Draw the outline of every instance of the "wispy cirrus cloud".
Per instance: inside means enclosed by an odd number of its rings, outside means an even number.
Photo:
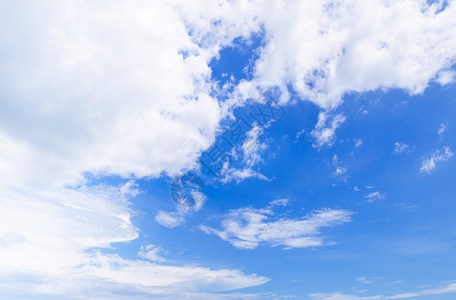
[[[312,212],[300,218],[291,219],[281,218],[276,218],[272,205],[268,208],[258,209],[248,207],[232,210],[224,216],[221,222],[222,229],[218,230],[204,225],[200,229],[209,234],[214,234],[238,248],[245,249],[253,249],[261,245],[279,246],[280,245],[286,248],[302,248],[322,246],[328,244],[323,236],[320,235],[322,229],[326,227],[332,227],[346,223],[351,222],[352,212],[346,210],[336,209],[323,209]]]
[[[439,149],[435,150],[430,156],[424,159],[421,165],[420,170],[421,173],[426,173],[430,174],[436,167],[436,163],[445,161],[449,159],[453,156],[453,153],[448,146],[446,146]]]
[[[372,192],[365,196],[366,199],[367,197],[367,202],[373,202],[375,201],[384,199],[386,197],[379,191],[374,191],[376,192]]]
[[[432,296],[447,294],[456,293],[456,283],[452,282],[440,287],[429,289],[423,289],[419,291],[402,293],[390,295],[384,295],[362,296],[350,294],[338,293],[315,293],[309,295],[312,300],[372,300],[379,299],[377,300],[398,299],[402,299],[415,298],[425,296]]]

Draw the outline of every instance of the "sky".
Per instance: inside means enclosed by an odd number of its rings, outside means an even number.
[[[456,299],[456,155],[456,1],[397,0],[233,1],[224,0],[44,1],[0,1],[0,299],[302,299],[317,300]]]

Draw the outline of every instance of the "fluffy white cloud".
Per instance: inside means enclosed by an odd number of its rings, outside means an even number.
[[[451,70],[446,70],[439,72],[437,77],[436,80],[441,86],[454,82],[454,80],[456,76],[456,72]]]
[[[245,99],[234,99],[222,107],[210,94],[213,87],[209,62],[236,37],[248,38],[251,33],[264,29],[265,41],[251,81],[244,81],[237,87],[235,95],[258,96],[258,88],[282,87],[282,100],[287,101],[287,86],[291,85],[299,94],[326,109],[334,108],[345,93],[396,87],[419,94],[434,77],[441,85],[450,82],[449,70],[456,55],[456,1],[451,1],[443,11],[438,13],[440,2],[429,5],[422,0],[382,1],[336,1],[329,5],[327,1],[159,1],[67,1],[5,2],[0,3],[0,145],[0,270],[8,275],[33,273],[51,283],[46,288],[39,284],[39,291],[49,292],[75,285],[73,275],[79,265],[90,279],[85,281],[149,286],[181,284],[181,288],[208,286],[212,282],[222,290],[264,283],[267,279],[237,271],[212,270],[203,268],[163,266],[141,261],[127,261],[115,256],[89,255],[86,250],[95,247],[109,247],[111,243],[129,241],[138,237],[138,230],[130,221],[132,214],[129,199],[139,192],[132,182],[122,186],[92,185],[86,175],[133,177],[155,177],[165,173],[173,175],[195,166],[199,153],[210,145],[217,131],[218,124],[234,101],[242,104]],[[303,219],[268,221],[270,210],[245,210],[234,212],[225,220],[227,225],[243,227],[235,220],[244,219],[249,225],[246,237],[228,227],[218,232],[234,243],[249,248],[263,242],[291,247],[301,247],[324,244],[318,228],[350,221],[349,212],[338,210],[317,211]],[[334,142],[334,132],[345,119],[341,114],[322,113],[313,134],[317,148]],[[422,168],[426,172],[450,154],[449,150],[432,158]],[[179,220],[188,210],[173,216]],[[279,233],[281,226],[293,228]],[[252,162],[259,159],[252,153]],[[56,278],[68,279],[57,283]]]
[[[421,165],[420,170],[421,173],[431,173],[436,167],[436,163],[439,162],[445,161],[449,159],[453,156],[453,152],[451,152],[450,148],[446,146],[441,148],[443,149],[434,151],[428,158],[424,159]]]
[[[9,169],[2,168],[2,182],[9,184],[22,184],[77,183],[84,172],[130,176],[157,176],[164,171],[173,174],[193,165],[199,152],[211,143],[220,117],[219,106],[216,100],[209,96],[210,88],[209,80],[211,72],[205,50],[198,47],[189,35],[181,17],[163,1],[126,3],[78,1],[48,2],[42,1],[23,7],[19,4],[2,4],[1,46],[8,49],[0,59],[1,96],[0,129],[1,143],[7,145],[9,153],[22,153],[8,159]],[[15,28],[13,35],[9,28]]]
[[[261,55],[256,64],[252,87],[262,87],[279,86],[287,94],[287,85],[291,84],[302,97],[310,100],[325,108],[334,108],[344,94],[351,92],[361,92],[378,89],[403,88],[412,94],[421,93],[440,71],[445,71],[455,63],[456,51],[456,3],[452,1],[442,10],[443,1],[437,1],[431,4],[423,0],[384,1],[380,0],[357,1],[353,0],[341,1],[272,1],[258,8],[258,18],[264,25],[267,43],[261,50]],[[438,82],[449,83],[447,73],[440,73]]]
[[[273,208],[278,202],[272,202],[268,208],[258,209],[247,207],[233,210],[224,216],[221,224],[223,229],[219,230],[206,226],[201,226],[202,230],[209,234],[212,233],[227,241],[237,248],[246,249],[253,249],[262,244],[274,246],[282,245],[288,248],[299,248],[323,246],[325,243],[324,237],[320,236],[320,230],[325,227],[331,227],[352,221],[351,220],[352,212],[344,210],[325,209],[312,212],[301,218],[294,219],[274,218],[274,213]]]
[[[211,144],[222,116],[218,101],[209,95],[213,86],[210,80],[211,72],[208,64],[222,46],[231,42],[234,37],[250,34],[250,21],[241,12],[243,8],[236,4],[219,5],[210,1],[190,5],[186,2],[150,1],[69,1],[36,1],[26,5],[16,2],[0,2],[0,107],[0,272],[12,278],[19,275],[38,277],[37,290],[31,289],[40,294],[52,294],[55,289],[64,294],[66,286],[76,294],[89,282],[101,282],[109,287],[112,282],[132,287],[176,285],[183,291],[198,292],[198,286],[212,286],[211,290],[223,290],[261,284],[267,279],[233,270],[213,270],[206,268],[156,265],[139,260],[130,262],[114,256],[91,255],[89,249],[110,247],[111,243],[132,241],[138,237],[138,229],[130,221],[133,213],[129,199],[139,192],[132,181],[123,186],[93,184],[89,178],[99,179],[108,174],[124,177],[156,177],[163,173],[176,174],[183,169],[195,167],[199,153]],[[223,14],[228,5],[231,9],[232,25],[225,23],[219,28],[207,26]],[[152,258],[150,250],[143,257]],[[94,285],[93,298],[98,296]]]

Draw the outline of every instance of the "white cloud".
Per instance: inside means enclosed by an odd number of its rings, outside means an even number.
[[[385,295],[364,296],[360,296],[340,293],[315,293],[309,295],[312,300],[366,300],[381,299],[379,300],[396,299],[413,298],[432,295],[439,295],[452,293],[456,293],[456,283],[452,282],[444,286],[438,288],[432,289],[428,289],[415,292],[402,293],[389,296]]]
[[[369,284],[373,282],[372,280],[369,280],[365,277],[359,277],[355,279],[360,282],[365,284]]]
[[[445,9],[441,11],[442,1],[429,4],[424,1],[408,0],[389,2],[379,0],[359,1],[339,1],[330,5],[325,1],[277,1],[258,7],[258,18],[264,25],[268,42],[261,51],[261,55],[256,64],[252,87],[258,86],[262,87],[277,86],[285,91],[290,83],[303,98],[312,101],[325,108],[332,108],[338,105],[342,96],[350,92],[362,92],[379,89],[399,88],[407,90],[412,94],[421,93],[440,71],[450,68],[456,56],[456,22],[454,16],[456,12],[455,2],[449,2]],[[440,79],[443,84],[447,80]]]
[[[301,218],[294,219],[274,218],[275,213],[271,208],[261,209],[257,209],[247,207],[229,211],[223,218],[221,224],[223,229],[219,230],[206,226],[201,226],[202,230],[209,234],[213,233],[238,248],[245,249],[253,249],[257,247],[261,244],[276,246],[282,245],[288,248],[301,248],[322,246],[326,244],[324,237],[320,235],[320,230],[325,227],[331,227],[352,221],[351,220],[352,212],[344,210],[337,210],[327,209],[315,211]]]
[[[355,147],[360,147],[363,143],[362,139],[356,139],[354,140],[355,144]]]
[[[405,152],[409,150],[410,149],[409,145],[405,144],[406,143],[395,142],[394,145],[394,153],[397,154]]]
[[[451,70],[442,70],[444,71],[440,71],[437,75],[436,81],[441,85],[443,86],[444,85],[454,82],[456,76],[456,72]]]
[[[380,296],[362,296],[350,295],[338,293],[315,293],[308,296],[310,296],[312,300],[367,300],[384,299]]]
[[[251,130],[246,133],[247,139],[242,145],[243,155],[243,161],[247,166],[251,167],[257,164],[262,161],[261,157],[261,153],[267,148],[266,144],[262,143],[260,139],[261,135],[263,134],[264,128],[257,125],[254,125]]]
[[[320,112],[318,117],[318,121],[316,125],[314,130],[312,130],[311,134],[316,140],[313,146],[317,148],[320,148],[325,145],[332,146],[334,142],[335,134],[335,130],[346,120],[344,116],[340,114],[334,116],[330,116],[325,112]]]
[[[356,278],[357,281],[361,283],[368,284],[370,284],[377,280],[382,279],[382,277],[377,277],[369,279],[365,277],[360,277]]]
[[[103,298],[104,293],[131,292],[139,299],[141,295],[158,295],[177,294],[209,292],[241,288],[265,283],[268,279],[260,276],[244,274],[236,270],[215,270],[203,267],[165,264],[160,247],[146,246],[139,250],[139,257],[161,263],[160,265],[140,260],[126,260],[114,255],[105,255],[88,249],[109,247],[111,243],[132,241],[138,237],[138,230],[130,221],[129,197],[138,193],[134,183],[130,182],[117,188],[102,186],[82,187],[72,190],[66,189],[49,192],[10,190],[0,196],[0,207],[2,214],[0,221],[0,274],[9,277],[10,286],[0,286],[3,295],[17,287],[21,294],[36,296],[41,295],[62,295],[61,300],[67,295],[82,296],[87,299]],[[84,294],[89,287],[92,293]],[[12,295],[18,294],[13,291]]]
[[[299,94],[326,109],[335,107],[344,93],[401,87],[412,93],[421,92],[440,70],[448,70],[456,55],[455,5],[452,1],[443,12],[436,13],[439,3],[429,6],[423,2],[407,0],[386,4],[382,1],[348,1],[327,7],[325,1],[278,1],[267,3],[256,1],[137,1],[125,3],[120,1],[36,1],[26,6],[13,2],[0,2],[0,46],[3,50],[0,60],[0,199],[0,267],[2,272],[48,274],[48,293],[56,288],[51,282],[67,278],[60,288],[74,282],[75,268],[91,260],[92,267],[83,270],[93,283],[102,280],[131,285],[170,284],[182,284],[183,288],[205,286],[215,278],[222,290],[265,283],[266,279],[236,271],[160,265],[139,261],[126,261],[114,256],[87,256],[87,250],[94,247],[108,247],[114,242],[128,242],[138,237],[138,230],[130,221],[132,214],[129,199],[139,192],[132,182],[124,186],[92,185],[84,175],[134,177],[155,177],[165,173],[173,175],[195,166],[199,153],[210,145],[225,111],[211,95],[211,70],[208,65],[221,48],[238,36],[246,37],[263,27],[267,42],[260,52],[252,82],[242,82],[237,89],[239,95],[256,95],[258,88],[277,86],[283,89],[282,101],[287,101],[286,85],[291,84]],[[319,123],[313,132],[317,147],[334,143],[334,131],[345,119],[340,113],[330,118],[326,112],[320,115]],[[299,227],[294,234],[319,218],[339,212],[339,222],[346,222],[350,218],[341,211],[328,210],[315,213],[302,220],[280,220],[258,225],[277,226],[282,223]],[[323,243],[319,236],[306,236],[294,240],[275,237],[267,242],[282,244],[292,247]],[[189,212],[177,210],[176,215],[168,214],[168,224]],[[441,72],[437,81],[447,84],[449,76]],[[439,157],[430,162],[432,169]],[[111,264],[123,266],[114,270]],[[264,238],[265,230],[258,237]]]
[[[269,206],[272,207],[276,206],[280,206],[284,207],[288,205],[289,200],[285,198],[281,198],[283,199],[277,199],[270,202],[269,201]]]
[[[180,291],[198,293],[199,287],[220,290],[245,287],[264,283],[268,279],[234,270],[212,270],[207,268],[164,265],[159,266],[139,260],[124,260],[115,256],[89,254],[91,248],[109,248],[113,242],[127,242],[137,238],[139,229],[130,221],[133,214],[129,200],[139,192],[133,181],[121,186],[94,184],[89,178],[99,179],[111,175],[127,178],[156,177],[164,173],[173,175],[195,166],[199,153],[212,143],[222,115],[219,104],[211,95],[210,69],[208,65],[220,48],[238,36],[248,35],[256,26],[239,5],[228,3],[221,5],[209,1],[192,4],[163,1],[139,1],[126,3],[119,1],[36,1],[24,7],[18,3],[0,3],[0,92],[0,219],[0,272],[9,276],[36,276],[39,283],[27,285],[27,293],[52,294],[59,290],[61,295],[80,294],[86,284],[97,283],[106,286],[105,291],[118,285],[131,289],[179,284]],[[229,26],[225,21],[218,29],[208,25],[221,16],[234,18]],[[86,299],[98,297],[98,287],[93,284],[94,292]],[[150,251],[145,256],[152,257]],[[160,291],[170,291],[169,287]]]
[[[187,216],[200,210],[203,206],[206,200],[206,196],[200,191],[193,189],[189,195],[183,194],[178,197],[191,197],[191,199],[185,199],[182,201],[176,202],[176,212],[159,211],[155,218],[158,223],[164,226],[169,228],[173,228],[181,225],[185,223]]]
[[[159,213],[155,216],[155,220],[160,224],[164,226],[169,228],[173,228],[181,225],[185,223],[184,215],[177,212],[173,212],[159,211]]]
[[[368,202],[372,202],[377,200],[381,200],[384,199],[384,195],[382,194],[378,191],[374,192],[372,192],[365,196],[365,198],[369,199],[366,201]]]
[[[390,297],[387,299],[398,299],[411,298],[429,295],[438,295],[450,293],[456,293],[456,283],[450,283],[445,286],[438,288],[432,289],[428,289],[416,292],[404,293],[398,294]]]
[[[431,173],[436,167],[436,163],[445,161],[449,159],[453,156],[453,152],[451,152],[450,148],[446,146],[441,148],[443,149],[434,151],[428,158],[424,159],[421,165],[420,170],[421,173]]]
[[[298,133],[297,131],[296,137],[296,141],[299,140],[300,136],[304,134],[305,133],[305,129],[300,130]]]
[[[255,178],[266,181],[270,181],[271,179],[262,174],[255,171],[250,168],[239,169],[231,168],[227,170],[226,171],[222,180],[223,183],[228,183],[232,181],[236,181],[238,183],[248,178]]]
[[[158,262],[163,262],[167,260],[160,254],[163,250],[161,247],[150,244],[145,246],[142,246],[138,254],[139,257],[145,259],[149,259],[147,260]]]
[[[446,130],[447,130],[448,124],[449,123],[442,123],[439,128],[437,132],[440,137],[441,137]]]
[[[234,180],[238,183],[248,178],[257,178],[257,179],[269,181],[270,179],[262,174],[258,172],[253,170],[253,167],[263,161],[261,156],[264,151],[267,147],[266,143],[261,142],[260,138],[264,131],[264,128],[255,124],[246,134],[246,139],[240,148],[242,149],[241,153],[234,153],[237,157],[242,156],[242,163],[246,166],[242,169],[232,168],[228,162],[227,162],[222,170],[222,176],[223,174],[222,182],[226,183],[230,182]]]
[[[337,169],[333,172],[333,176],[342,178],[342,180],[346,180],[346,176],[344,176],[346,173],[348,169],[345,167],[341,166],[341,162],[339,160],[337,155],[334,155],[333,158],[333,166]]]

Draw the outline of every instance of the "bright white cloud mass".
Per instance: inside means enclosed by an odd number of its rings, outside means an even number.
[[[312,1],[229,1],[225,0],[173,1],[63,1],[1,1],[0,11],[0,279],[8,278],[10,284],[0,284],[6,296],[50,295],[63,299],[114,299],[124,292],[135,292],[139,298],[148,296],[170,298],[185,295],[185,299],[221,298],[218,292],[262,285],[271,279],[253,271],[165,260],[162,245],[143,245],[137,258],[124,258],[119,254],[107,254],[99,249],[113,249],[114,243],[125,243],[137,240],[142,229],[131,221],[137,212],[131,202],[143,192],[137,180],[174,176],[198,167],[198,157],[212,144],[220,130],[220,122],[229,117],[232,110],[270,88],[279,88],[282,105],[292,105],[291,90],[302,99],[313,102],[322,110],[311,134],[315,148],[334,145],[339,127],[350,117],[334,112],[346,94],[399,88],[410,94],[422,93],[433,81],[445,86],[453,81],[456,58],[456,1],[437,1],[431,4],[424,0]],[[352,211],[339,208],[318,210],[299,218],[276,217],[272,208],[257,209],[246,207],[230,211],[224,217],[219,230],[202,224],[203,231],[215,234],[238,248],[253,249],[261,245],[301,248],[327,245],[324,228],[351,222]],[[262,37],[250,76],[239,81],[230,93],[222,90],[212,76],[211,62],[220,57],[220,51],[238,40],[249,41],[256,33]],[[266,146],[252,136],[245,169],[228,171],[226,182],[255,178],[269,181],[268,177],[253,170]],[[160,211],[154,219],[169,228],[183,224],[186,214],[199,211],[204,203],[202,199],[200,207],[172,212]],[[421,163],[421,172],[430,173],[437,165],[454,155],[448,146],[434,152]],[[127,183],[100,183],[98,179],[110,176],[121,178]],[[394,152],[404,152],[408,145],[397,143]],[[230,294],[222,297],[248,298],[250,294]],[[374,193],[365,197],[374,200],[384,197]],[[216,96],[224,93],[229,100],[223,101]]]

